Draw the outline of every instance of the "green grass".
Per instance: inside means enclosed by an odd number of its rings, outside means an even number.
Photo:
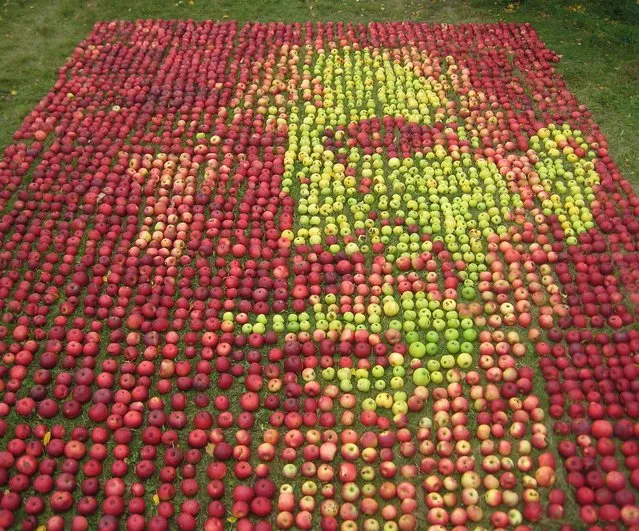
[[[639,43],[639,4],[634,0],[618,0],[607,6],[595,0],[583,2],[584,11],[568,9],[578,2],[538,0],[511,4],[503,1],[464,0],[294,0],[278,2],[274,0],[204,0],[163,2],[147,0],[133,2],[121,0],[0,0],[0,148],[10,143],[12,134],[33,107],[53,85],[56,71],[73,51],[75,44],[83,39],[96,21],[105,19],[172,18],[257,20],[338,20],[363,22],[407,19],[415,21],[455,23],[508,21],[532,23],[548,46],[563,56],[559,70],[578,99],[592,110],[595,119],[609,139],[613,156],[626,178],[639,185],[639,158],[633,156],[636,143],[631,131],[639,129],[639,61],[635,58]],[[566,520],[579,521],[572,506]],[[539,383],[536,394],[545,397],[543,383]],[[531,354],[525,361],[535,367],[536,358]],[[562,474],[559,485],[565,488],[565,479]]]
[[[345,1],[325,0],[255,1],[239,0],[172,0],[168,2],[140,0],[133,3],[127,0],[2,0],[0,7],[0,147],[10,144],[12,134],[30,110],[47,92],[53,84],[56,70],[72,52],[75,44],[84,38],[96,21],[108,19],[162,18],[225,19],[271,21],[333,20],[362,21],[406,20],[449,23],[510,21],[532,23],[548,46],[563,56],[559,70],[580,102],[587,105],[610,142],[613,157],[625,177],[639,185],[639,158],[633,155],[636,143],[632,132],[639,129],[639,63],[636,52],[639,48],[639,3],[635,0],[617,0],[613,2],[566,0],[534,0],[517,2],[480,0],[351,0]]]

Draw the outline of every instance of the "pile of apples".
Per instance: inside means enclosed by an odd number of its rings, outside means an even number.
[[[34,530],[301,529],[387,531],[423,529],[639,529],[639,332],[635,330],[639,288],[639,199],[609,156],[605,137],[553,68],[559,57],[545,47],[529,24],[468,25],[301,23],[253,23],[142,20],[98,23],[59,72],[54,87],[27,117],[0,162],[0,528]]]

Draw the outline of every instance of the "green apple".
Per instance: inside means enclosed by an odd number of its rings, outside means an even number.
[[[423,358],[426,354],[426,345],[419,341],[415,341],[409,345],[409,353],[413,358],[417,358],[419,359]]]
[[[397,302],[393,300],[389,300],[384,303],[383,308],[384,314],[389,317],[393,317],[397,315],[400,311],[400,307],[398,303]]]
[[[469,286],[464,286],[461,291],[462,297],[467,301],[469,301],[475,299],[476,293],[475,289],[473,287]]]
[[[414,331],[410,331],[405,334],[405,339],[408,344],[411,345],[419,341],[419,334]]]
[[[426,339],[427,343],[433,343],[437,344],[439,341],[439,335],[436,331],[432,330],[426,333]]]
[[[328,367],[324,369],[323,369],[321,373],[324,380],[329,381],[333,380],[335,378],[336,372],[334,368],[332,367]]]
[[[460,350],[460,343],[456,340],[450,340],[452,341],[447,341],[446,346],[448,352],[452,354],[457,354]]]
[[[380,380],[375,381],[374,385],[375,389],[379,391],[383,391],[386,387],[386,383],[385,381],[380,379]]]
[[[439,361],[435,359],[431,359],[427,362],[426,366],[429,372],[432,373],[439,370],[441,366]]]
[[[477,336],[478,335],[476,330],[471,328],[470,328],[463,330],[462,336],[465,342],[466,341],[471,342],[476,340]]]
[[[366,466],[361,469],[360,474],[363,479],[368,482],[372,481],[375,477],[375,469],[371,466]],[[367,494],[367,485],[364,485],[362,489],[362,493]],[[371,498],[371,495],[366,496]]]
[[[443,319],[439,318],[435,318],[437,319],[434,319],[432,324],[434,329],[439,332],[440,332],[446,329],[446,323]]]
[[[396,402],[404,402],[406,401],[408,397],[406,392],[402,391],[395,391],[395,393],[393,393],[393,400]]]
[[[439,345],[435,343],[428,343],[426,346],[426,351],[427,355],[431,357],[437,355],[439,351]]]
[[[452,354],[447,354],[442,356],[440,360],[441,366],[442,368],[447,369],[453,368],[455,365],[455,358]]]
[[[444,375],[439,371],[435,371],[431,373],[431,380],[434,384],[438,384],[442,383],[444,379]]]
[[[456,301],[453,299],[445,299],[442,304],[442,308],[446,311],[448,311],[455,310],[456,306]]]
[[[460,322],[457,316],[447,316],[447,323],[448,329],[458,330],[460,327]]]
[[[353,389],[353,385],[351,381],[349,380],[341,380],[339,384],[340,389],[344,392],[348,393],[352,391]]]
[[[406,414],[408,411],[408,406],[405,400],[396,400],[393,405],[392,407],[392,411],[394,415],[402,414]]]
[[[405,374],[405,368],[402,366],[398,366],[400,365],[393,367],[392,372],[393,376],[396,377],[403,377]]]
[[[358,391],[363,392],[367,392],[371,389],[371,384],[370,380],[362,378],[357,381],[357,387]]]
[[[459,333],[457,329],[453,328],[447,328],[444,334],[446,341],[457,340],[459,337]]]
[[[385,372],[383,367],[380,365],[375,365],[372,369],[372,375],[376,378],[378,379],[383,377]]]
[[[377,407],[377,405],[374,399],[370,397],[363,399],[361,406],[363,410],[368,411],[375,411]]]
[[[413,376],[413,382],[418,386],[425,386],[429,384],[430,380],[430,375],[429,371],[425,368],[419,368],[414,371]]]
[[[458,366],[462,369],[466,369],[470,367],[472,365],[473,359],[472,357],[469,353],[463,352],[457,356],[456,362]]]
[[[474,349],[473,344],[470,342],[466,341],[460,344],[460,352],[468,353],[472,353]]]

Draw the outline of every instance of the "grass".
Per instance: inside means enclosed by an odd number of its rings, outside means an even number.
[[[417,21],[452,23],[509,21],[532,23],[549,47],[564,57],[558,69],[580,102],[588,106],[609,140],[613,157],[625,177],[639,186],[639,158],[633,155],[636,141],[632,132],[639,129],[639,61],[635,53],[639,46],[639,3],[634,0],[603,2],[596,0],[536,0],[512,2],[501,0],[351,0],[347,1],[321,0],[262,1],[230,0],[172,0],[168,2],[141,0],[134,3],[123,0],[0,0],[0,148],[10,143],[12,134],[33,106],[43,97],[53,84],[57,67],[63,64],[77,43],[86,36],[95,22],[102,19],[172,18],[256,20],[265,21],[338,20],[363,22],[407,19]]]
[[[639,5],[634,0],[618,1],[610,5],[593,0],[578,6],[575,2],[538,0],[516,3],[475,0],[426,0],[421,2],[409,0],[347,0],[302,0],[249,2],[245,0],[190,1],[174,0],[165,5],[158,1],[140,0],[134,4],[120,0],[58,0],[46,2],[39,0],[0,0],[0,79],[0,148],[10,143],[12,133],[35,104],[43,97],[53,84],[57,67],[63,64],[77,43],[84,38],[96,21],[105,19],[170,18],[261,20],[338,20],[363,22],[405,19],[447,23],[508,21],[532,23],[548,46],[565,57],[558,68],[578,99],[589,107],[610,141],[612,154],[626,178],[639,185],[639,159],[633,156],[635,140],[631,133],[639,124],[639,62],[635,57],[639,44]],[[568,520],[577,521],[576,514],[570,513]],[[540,397],[545,395],[541,387],[535,391]],[[531,357],[525,360],[532,365],[535,359]],[[134,454],[139,446],[139,439],[134,446]],[[565,487],[563,475],[559,483]]]

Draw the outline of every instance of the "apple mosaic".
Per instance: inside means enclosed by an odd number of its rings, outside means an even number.
[[[527,24],[472,25],[200,22],[147,20],[98,23],[59,71],[55,85],[27,117],[0,159],[0,529],[50,530],[283,529],[361,530],[639,529],[639,336],[635,318],[639,296],[639,199],[611,160],[606,141],[587,108],[578,103],[554,68],[558,58]]]

